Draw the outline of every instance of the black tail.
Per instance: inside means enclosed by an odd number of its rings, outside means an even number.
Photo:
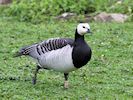
[[[30,51],[30,47],[28,46],[22,48],[14,54],[13,57],[18,57],[24,55],[29,55]]]
[[[13,57],[19,57],[23,55],[21,52],[15,52],[17,53],[13,54]]]

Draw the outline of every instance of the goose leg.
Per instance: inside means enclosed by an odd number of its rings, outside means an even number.
[[[34,73],[33,79],[32,80],[32,84],[36,84],[37,76],[37,74],[39,70],[40,69],[42,68],[38,65],[37,64],[36,69]]]
[[[64,88],[67,89],[68,87],[68,76],[69,74],[68,73],[64,73],[64,77],[65,79],[64,84]]]

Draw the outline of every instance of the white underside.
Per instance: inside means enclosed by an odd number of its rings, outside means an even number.
[[[55,70],[55,71],[64,72],[70,72],[76,69],[73,64],[72,59],[72,49],[73,49],[70,45],[66,45],[66,46],[60,49],[49,51],[51,52],[48,52],[41,56],[40,60],[39,58],[39,63],[42,67]]]

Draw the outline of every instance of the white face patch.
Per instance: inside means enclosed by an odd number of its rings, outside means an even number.
[[[77,26],[77,30],[78,34],[83,35],[88,32],[89,29],[90,31],[90,27],[88,23],[81,23]]]

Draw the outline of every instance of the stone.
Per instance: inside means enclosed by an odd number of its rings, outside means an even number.
[[[0,4],[8,4],[12,2],[12,0],[0,0]]]
[[[95,22],[96,21],[103,22],[117,22],[122,23],[126,21],[128,17],[127,15],[119,13],[109,13],[103,12],[99,14],[94,17]]]
[[[76,16],[76,14],[74,13],[66,12],[54,18],[57,19],[69,19],[74,16]]]

